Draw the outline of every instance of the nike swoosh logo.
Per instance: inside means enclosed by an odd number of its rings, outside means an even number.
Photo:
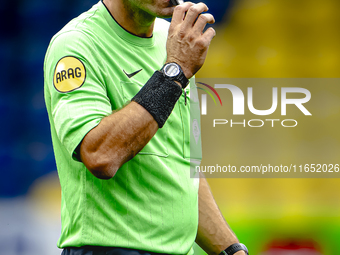
[[[144,69],[141,69],[130,74],[126,73],[126,72],[123,68],[123,71],[129,79],[136,75],[137,74],[141,71]]]

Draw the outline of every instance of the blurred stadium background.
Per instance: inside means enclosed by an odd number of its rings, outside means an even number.
[[[0,255],[55,255],[61,252],[55,247],[60,231],[60,190],[50,137],[49,125],[43,99],[43,63],[44,55],[51,37],[71,19],[89,8],[98,1],[90,0],[61,0],[57,1],[27,0],[4,0],[0,6],[0,72],[1,76],[0,111],[2,122],[0,128],[0,167],[1,171],[0,186]],[[340,58],[340,2],[336,0],[225,0],[221,1],[205,0],[218,22],[214,26],[217,31],[217,37],[212,42],[206,63],[197,76],[203,78],[229,77],[248,78],[339,78]],[[339,254],[340,246],[340,179],[225,179],[208,179],[217,201],[225,217],[238,236],[249,247],[251,254],[274,255],[329,255]],[[338,136],[334,141],[339,148],[340,140]],[[233,137],[234,141],[243,141],[241,137]],[[201,250],[196,247],[196,254],[202,254]],[[340,114],[338,107],[335,111],[337,118]],[[337,89],[338,99],[340,94]]]

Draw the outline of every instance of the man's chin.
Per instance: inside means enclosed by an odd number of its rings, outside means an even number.
[[[174,8],[176,7],[168,7],[166,8],[161,12],[157,14],[157,17],[162,18],[171,18],[173,16]]]

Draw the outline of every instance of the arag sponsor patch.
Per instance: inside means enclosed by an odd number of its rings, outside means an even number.
[[[53,80],[54,86],[58,91],[63,93],[70,92],[79,88],[84,84],[86,77],[86,70],[84,65],[81,60],[75,57],[71,56],[67,56],[60,59],[57,64],[54,73]]]

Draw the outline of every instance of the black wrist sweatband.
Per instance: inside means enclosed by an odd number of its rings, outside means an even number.
[[[132,99],[131,101],[134,101],[144,107],[153,117],[158,124],[159,128],[162,128],[172,111],[177,101],[182,93],[182,88],[176,83],[165,77],[160,71],[156,71],[153,75],[136,95]]]

